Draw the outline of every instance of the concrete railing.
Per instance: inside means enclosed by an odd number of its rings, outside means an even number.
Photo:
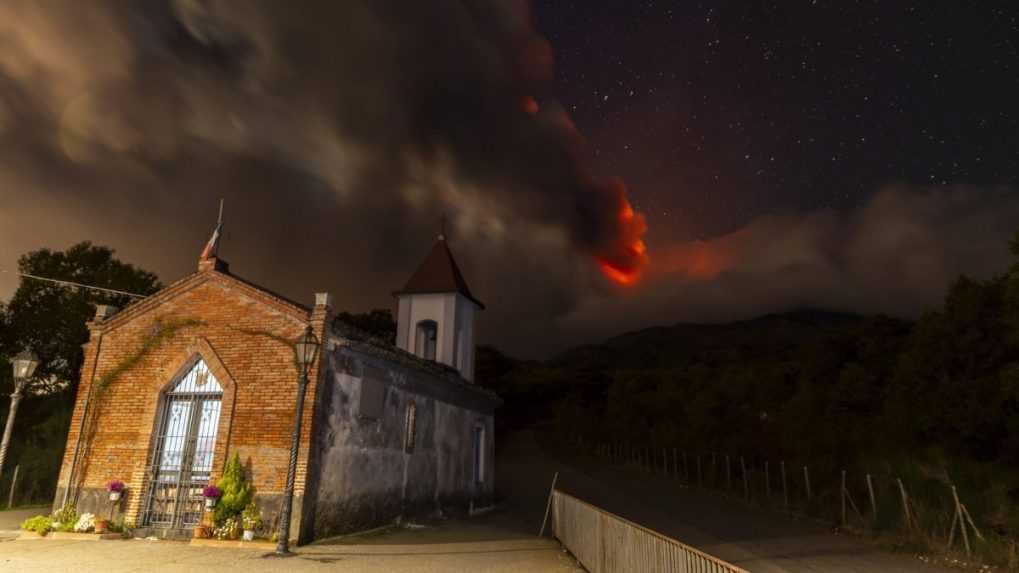
[[[552,502],[553,518],[553,534],[590,573],[748,573],[744,570],[675,540],[601,509],[558,490],[554,490]]]

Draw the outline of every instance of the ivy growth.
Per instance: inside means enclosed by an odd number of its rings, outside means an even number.
[[[144,340],[141,346],[104,374],[95,382],[94,388],[96,393],[95,397],[98,399],[107,386],[127,371],[134,367],[147,355],[162,343],[175,335],[180,330],[191,327],[203,326],[205,323],[199,320],[188,318],[165,323],[157,319],[154,328],[154,334]]]

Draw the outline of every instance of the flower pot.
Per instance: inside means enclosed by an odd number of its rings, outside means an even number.
[[[123,492],[116,491],[112,491],[110,492],[109,493],[109,499],[114,502],[116,502],[120,500],[122,493]]]
[[[205,505],[206,509],[213,509],[215,506],[218,500],[218,498],[205,498]]]
[[[247,529],[243,531],[243,540],[246,541],[252,541],[254,538],[254,534],[255,534],[254,530],[249,530]]]
[[[208,537],[208,531],[206,527],[201,525],[195,527],[193,531],[193,537],[197,539],[203,539]]]
[[[106,520],[96,520],[94,524],[94,532],[97,534],[105,534],[108,528],[108,524]]]

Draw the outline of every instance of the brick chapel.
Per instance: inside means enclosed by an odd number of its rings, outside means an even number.
[[[202,487],[217,482],[230,455],[239,454],[267,528],[277,527],[289,460],[299,378],[292,344],[309,326],[322,345],[310,371],[300,441],[290,538],[305,541],[372,527],[400,518],[459,509],[490,503],[494,490],[493,412],[502,403],[494,393],[473,384],[475,317],[485,307],[473,296],[442,234],[406,285],[397,292],[397,343],[394,347],[335,319],[330,294],[315,293],[313,307],[298,303],[234,275],[218,254],[218,228],[200,257],[196,272],[121,310],[101,306],[90,324],[84,364],[53,508],[72,502],[79,512],[118,516],[143,535],[186,538],[203,517]],[[114,505],[103,488],[114,479],[127,483],[126,495]]]

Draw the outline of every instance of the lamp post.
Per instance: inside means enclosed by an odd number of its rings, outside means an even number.
[[[305,396],[308,380],[309,370],[317,355],[319,347],[319,342],[309,325],[294,345],[295,357],[299,372],[297,400],[288,471],[281,515],[280,529],[276,551],[277,555],[289,555],[289,536],[296,471]]]
[[[39,363],[37,357],[29,351],[23,351],[10,360],[13,368],[14,384],[14,390],[11,395],[10,409],[0,445],[0,474],[1,476],[9,445],[17,410],[25,388]]]

